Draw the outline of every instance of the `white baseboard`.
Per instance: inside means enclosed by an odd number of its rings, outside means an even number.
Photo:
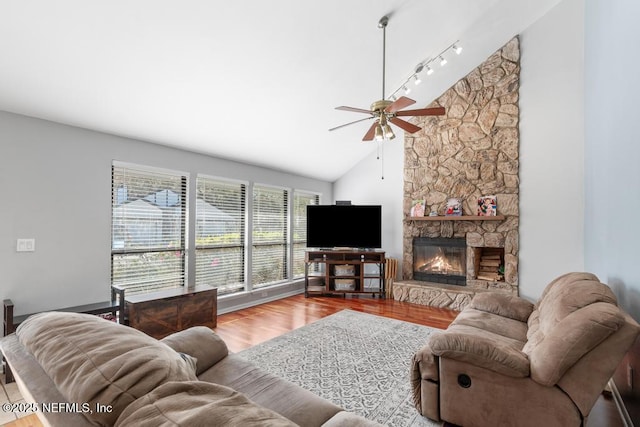
[[[612,395],[617,408],[625,427],[634,427],[633,422],[626,408],[619,392],[616,386],[614,381],[611,379],[608,384],[612,392]]]

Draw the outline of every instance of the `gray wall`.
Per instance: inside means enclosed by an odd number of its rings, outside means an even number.
[[[279,172],[161,146],[12,114],[0,111],[0,185],[2,197],[2,213],[0,217],[0,267],[0,298],[12,298],[18,314],[88,303],[108,299],[110,278],[111,188],[111,165],[114,160],[187,172],[194,176],[199,173],[320,192],[325,201],[333,201],[332,184]],[[221,302],[221,310],[230,305],[247,306],[262,298],[271,299],[276,296],[273,291],[261,290],[254,295],[245,295]],[[36,252],[16,252],[17,238],[36,238]],[[277,294],[297,292],[301,289],[299,285],[279,289]]]
[[[613,2],[601,0],[586,1],[585,80],[586,172],[585,183],[585,251],[586,267],[612,286],[622,304],[636,320],[640,320],[640,264],[638,244],[640,240],[640,230],[636,216],[640,209],[640,139],[636,128],[638,124],[638,101],[640,94],[637,77],[640,66],[640,59],[634,49],[640,44],[640,33],[637,20],[640,15],[640,3],[636,0],[617,0]]]

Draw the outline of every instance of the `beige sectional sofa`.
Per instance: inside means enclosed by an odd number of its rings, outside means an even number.
[[[0,347],[15,375],[18,386],[27,401],[37,403],[38,415],[45,425],[70,427],[81,426],[253,426],[379,426],[289,382],[263,371],[240,357],[229,353],[226,344],[209,328],[195,327],[169,336],[159,341],[137,330],[90,315],[50,312],[32,316],[20,325],[16,332],[0,340]]]
[[[595,402],[640,331],[639,324],[618,307],[615,295],[591,273],[568,273],[549,283],[536,305],[519,297],[489,292],[477,294],[446,331],[431,336],[426,344],[414,355],[411,373],[414,400],[417,410],[426,417],[467,427],[480,426],[583,426]]]

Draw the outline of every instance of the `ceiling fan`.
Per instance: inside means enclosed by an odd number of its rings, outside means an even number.
[[[385,62],[386,40],[386,28],[389,20],[388,16],[384,16],[379,20],[378,27],[383,29],[383,56],[382,79],[382,99],[372,103],[369,110],[365,109],[345,106],[336,107],[337,110],[350,111],[368,114],[370,116],[329,129],[331,131],[345,127],[362,121],[374,119],[375,121],[364,135],[363,141],[392,139],[396,136],[388,123],[391,123],[410,133],[414,133],[420,130],[421,128],[398,117],[405,116],[429,116],[444,115],[446,110],[442,107],[428,108],[400,111],[403,109],[415,103],[412,99],[402,96],[393,101],[385,99]]]

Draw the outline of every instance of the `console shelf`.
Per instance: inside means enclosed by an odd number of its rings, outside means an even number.
[[[364,294],[371,293],[374,297],[377,293],[381,298],[385,298],[384,280],[385,252],[379,251],[337,250],[312,250],[305,253],[305,297],[311,295],[334,294],[342,295],[351,294]]]

